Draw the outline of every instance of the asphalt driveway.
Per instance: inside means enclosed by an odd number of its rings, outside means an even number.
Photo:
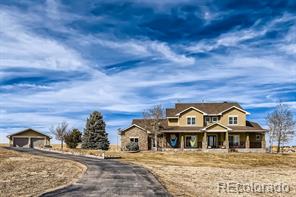
[[[116,160],[107,160],[83,157],[81,156],[67,155],[42,151],[31,149],[18,149],[18,151],[25,152],[36,155],[73,160],[79,162],[87,166],[87,170],[86,172],[79,181],[65,188],[44,194],[43,196],[65,196],[69,197],[78,196],[80,197],[85,196],[108,196],[112,197],[119,196],[170,196],[166,190],[150,172],[144,168],[135,165],[122,163]]]

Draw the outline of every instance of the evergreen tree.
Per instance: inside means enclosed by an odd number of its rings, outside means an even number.
[[[65,135],[65,142],[69,148],[76,148],[79,142],[80,143],[81,141],[81,135],[82,135],[80,131],[79,130],[74,128]]]
[[[105,122],[104,122],[102,114],[100,112],[94,111],[87,120],[86,126],[84,130],[84,134],[82,138],[82,148],[89,149],[97,149],[108,150],[109,148],[109,144],[108,135],[105,130]]]

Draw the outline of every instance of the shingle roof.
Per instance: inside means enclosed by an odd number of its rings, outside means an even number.
[[[153,124],[152,124],[154,120],[155,119],[133,119],[132,124],[135,124],[141,127],[150,131],[154,130],[153,129]],[[168,126],[167,119],[162,119],[160,123],[161,130],[162,129],[166,129]]]
[[[170,108],[166,109],[166,116],[169,117],[175,117],[176,115],[177,114],[191,107],[197,108],[198,109],[208,114],[217,114],[229,108],[234,106],[244,110],[238,103],[234,102],[224,102],[222,103],[179,103],[175,104],[175,108]]]
[[[258,123],[249,121],[246,121],[246,126],[227,126],[232,129],[234,130],[232,131],[267,131],[261,127]]]
[[[187,132],[187,131],[190,132],[196,131],[194,132],[200,132],[204,127],[198,127],[192,126],[188,127],[184,126],[168,126],[167,120],[166,119],[162,119],[164,120],[161,120],[161,128],[163,132]],[[265,131],[258,123],[254,122],[246,121],[246,126],[226,126],[232,129],[232,132],[243,131]],[[153,120],[138,119],[134,119],[132,123],[133,124],[135,124],[141,127],[150,131],[152,131],[152,124],[151,124]]]

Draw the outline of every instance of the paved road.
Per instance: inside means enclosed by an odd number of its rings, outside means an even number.
[[[150,172],[143,168],[135,165],[125,164],[115,160],[108,160],[89,158],[80,156],[66,155],[55,153],[51,153],[43,151],[31,149],[18,149],[18,151],[26,152],[31,154],[71,160],[77,161],[87,166],[87,170],[86,172],[79,181],[65,188],[44,194],[43,196],[62,196],[69,197],[80,196],[78,197],[87,196],[111,196],[109,197],[124,196],[170,196],[165,189]]]

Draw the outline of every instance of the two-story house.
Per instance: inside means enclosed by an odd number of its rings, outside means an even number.
[[[230,150],[242,152],[265,152],[265,130],[257,123],[248,121],[246,117],[250,114],[246,111],[237,103],[224,102],[222,103],[177,103],[174,108],[170,108],[166,109],[166,119],[161,120],[160,127],[160,131],[158,134],[158,142],[157,147],[163,150],[190,150],[217,151],[227,152]],[[132,141],[138,143],[141,150],[150,150],[155,146],[154,141],[154,135],[151,122],[153,120],[134,119],[131,126],[121,131],[121,146],[124,151],[127,144]]]

